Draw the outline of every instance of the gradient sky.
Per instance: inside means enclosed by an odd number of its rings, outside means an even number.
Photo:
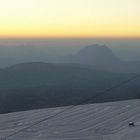
[[[0,37],[140,37],[140,0],[0,0]]]

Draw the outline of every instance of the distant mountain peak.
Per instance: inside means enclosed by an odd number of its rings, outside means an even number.
[[[94,47],[95,49],[95,47],[100,48],[106,47],[106,48],[108,47],[104,44],[105,45],[94,44],[92,44],[87,46],[84,48],[89,48],[89,49]]]
[[[119,60],[113,53],[106,45],[93,44],[85,47],[81,50],[75,55],[76,59],[76,61],[80,61],[78,62],[82,63],[96,65],[104,64],[115,63],[119,61]]]
[[[80,52],[88,53],[93,53],[91,54],[98,53],[108,52],[112,53],[112,51],[105,45],[94,44],[92,45],[87,46],[78,53],[82,53]]]

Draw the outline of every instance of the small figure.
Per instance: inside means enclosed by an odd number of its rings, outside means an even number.
[[[129,126],[135,126],[134,122],[129,122]]]

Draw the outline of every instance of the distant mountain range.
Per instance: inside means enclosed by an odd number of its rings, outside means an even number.
[[[133,62],[129,61],[123,61],[118,58],[110,48],[109,48],[105,45],[104,45],[95,44],[84,47],[81,47],[82,49],[78,51],[74,54],[63,56],[60,57],[60,56],[53,54],[49,53],[49,51],[47,52],[48,49],[44,47],[43,48],[37,47],[27,47],[27,46],[11,48],[13,47],[0,47],[0,67],[8,66],[19,63],[39,62],[56,63],[64,63],[78,64],[86,66],[87,64],[87,67],[93,67],[93,69],[99,70],[103,70],[112,72],[125,73],[139,73],[140,71],[140,61]],[[60,51],[58,46],[54,52],[59,50]]]
[[[99,102],[112,101],[127,99],[140,98],[140,89],[139,82],[140,84],[140,79],[135,80],[129,84],[124,85],[124,87],[119,88],[112,91],[101,96],[102,91],[111,87],[117,84],[134,76],[138,73],[140,73],[140,62],[124,62],[117,58],[109,48],[103,45],[94,44],[96,45],[91,45],[84,48],[77,53],[68,57],[63,58],[59,59],[57,63],[32,62],[28,63],[22,63],[14,65],[4,68],[0,69],[0,113],[4,113],[9,112],[25,110],[41,108],[47,107],[62,106],[77,104],[81,101],[87,98],[92,96],[99,95],[98,97],[92,99],[89,103]]]
[[[86,66],[73,64],[55,64],[47,63],[35,62],[33,63],[24,63],[11,66],[0,70],[0,113],[4,113],[17,111],[33,109],[49,107],[62,106],[77,104],[83,100],[87,98],[92,96],[99,95],[99,97],[94,98],[88,103],[109,101],[126,99],[137,98],[140,96],[139,79],[132,83],[127,85],[122,88],[114,90],[109,93],[102,95],[100,95],[102,91],[115,85],[129,78],[134,76],[134,74],[129,74],[113,73],[105,71],[98,71]]]
[[[139,73],[140,71],[140,61],[133,62],[125,61],[120,60],[107,46],[103,45],[94,44],[89,46],[88,46],[84,48],[77,53],[73,55],[63,58],[57,61],[59,63],[73,63],[86,65],[95,69],[100,70],[104,70],[112,72],[123,73]]]
[[[49,63],[38,62],[34,62],[30,63],[23,63],[14,65],[0,70],[0,89],[13,89],[18,88],[35,87],[44,85],[47,86],[51,86],[60,85],[60,86],[77,84],[82,85],[87,85],[93,87],[94,84],[97,88],[98,80],[101,86],[101,82],[99,80],[103,78],[104,76],[104,80],[109,80],[108,76],[106,75],[109,75],[116,78],[116,75],[122,75],[120,74],[115,74],[104,71],[99,71],[95,70],[91,67],[86,66],[78,64],[79,65],[73,64],[59,64]]]

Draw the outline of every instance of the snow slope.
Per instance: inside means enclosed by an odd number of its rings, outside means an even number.
[[[0,139],[1,139],[9,135],[29,126],[45,118],[47,118],[67,109],[68,110],[50,119],[37,124],[30,128],[24,130],[12,136],[7,138],[7,140],[140,140],[140,100],[127,100],[129,101],[124,101],[104,103],[81,105],[75,107],[71,109],[68,109],[72,106],[45,109],[28,111],[20,112],[5,114],[0,115]],[[135,121],[135,126],[129,127],[128,125],[130,121]]]

